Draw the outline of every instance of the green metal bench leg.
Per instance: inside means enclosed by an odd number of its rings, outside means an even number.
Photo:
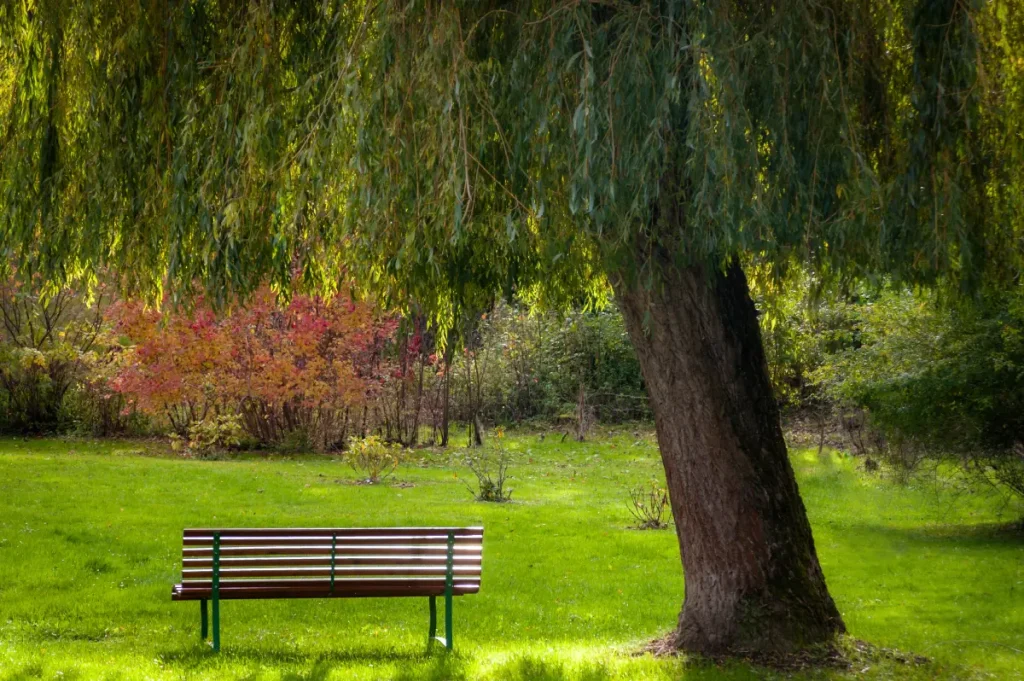
[[[436,598],[433,596],[429,596],[429,618],[428,641],[428,649],[432,648],[436,635],[437,624],[436,609]]]
[[[208,603],[206,599],[201,599],[201,640],[205,641],[208,635]]]
[[[213,564],[212,587],[212,645],[214,652],[219,652],[220,646],[219,585],[220,537],[220,533],[215,533],[213,543]]]
[[[429,612],[430,616],[428,648],[432,647],[434,639],[442,643],[448,651],[453,650],[453,598],[454,566],[454,533],[449,531],[447,546],[445,584],[444,594],[445,610],[445,634],[443,638],[436,635],[437,622],[436,603],[436,596],[429,596]]]
[[[451,590],[449,588],[445,595],[445,629],[446,649],[449,651],[453,650],[453,629],[452,614],[453,606]]]
[[[220,625],[219,610],[219,599],[215,596],[212,602],[212,645],[214,652],[218,652],[220,648]]]
[[[446,572],[445,587],[445,644],[448,651],[453,650],[453,625],[452,621],[453,601],[453,576],[454,542],[455,540],[453,532],[449,532],[447,539]]]

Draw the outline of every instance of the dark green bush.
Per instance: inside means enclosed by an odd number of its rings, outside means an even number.
[[[866,410],[870,424],[885,438],[879,453],[897,467],[928,460],[947,459],[1024,497],[1024,291],[1019,290],[990,294],[970,304],[945,305],[934,295],[915,294],[907,291],[891,291],[856,310],[860,344],[830,356],[815,375],[832,399],[844,406]]]
[[[752,291],[760,313],[760,325],[770,376],[776,396],[782,406],[788,408],[822,407],[824,398],[812,375],[830,356],[859,344],[858,309],[872,300],[875,295],[866,287],[855,287],[849,291],[837,286],[824,286],[803,270],[794,269],[783,282],[764,283],[752,276]]]
[[[651,418],[638,361],[625,330],[621,314],[613,306],[600,311],[578,311],[568,315],[529,313],[523,308],[501,304],[477,324],[466,353],[455,357],[452,372],[453,381],[451,395],[457,420],[467,421],[470,411],[469,398],[471,385],[474,405],[490,423],[517,423],[532,419],[546,420],[575,419],[582,389],[584,405],[594,419],[603,422],[620,422]]]
[[[153,431],[150,421],[128,404],[123,396],[112,389],[111,380],[119,357],[117,345],[105,316],[112,296],[102,284],[97,285],[91,296],[69,288],[44,296],[36,283],[10,276],[0,280],[0,313],[5,322],[0,329],[0,432],[15,434],[69,433],[92,436],[148,435]]]
[[[155,430],[151,419],[137,410],[130,408],[124,396],[111,390],[106,383],[86,378],[70,388],[65,395],[60,408],[59,431],[76,435],[98,437],[127,436],[145,436],[154,434]]]

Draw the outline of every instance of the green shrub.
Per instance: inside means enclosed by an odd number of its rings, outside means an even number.
[[[467,421],[476,407],[490,423],[517,423],[532,419],[557,420],[560,414],[575,414],[583,390],[587,408],[599,422],[621,422],[650,418],[645,387],[637,358],[627,334],[621,314],[613,305],[601,310],[575,311],[565,315],[529,311],[525,305],[499,304],[483,318],[474,321],[467,335],[468,352],[454,356],[452,372],[451,401],[456,418]]]
[[[396,446],[391,446],[378,436],[374,435],[364,438],[351,440],[345,458],[356,473],[360,475],[364,481],[370,484],[378,484],[394,474],[401,462],[400,449]]]
[[[864,409],[868,423],[880,436],[876,448],[883,460],[895,468],[910,469],[925,460],[949,459],[968,470],[1024,497],[1024,290],[990,294],[970,305],[945,306],[936,296],[896,290],[887,293],[856,311],[861,344],[830,356],[815,375],[830,397],[846,409]]]
[[[760,328],[774,392],[783,408],[824,408],[821,392],[813,379],[816,371],[828,357],[858,344],[857,309],[871,301],[875,294],[865,286],[843,291],[834,286],[825,286],[803,270],[794,268],[782,282],[766,280],[756,268],[751,271],[752,292],[760,313]]]
[[[0,348],[0,383],[4,391],[3,413],[0,417],[0,424],[7,433],[52,433],[61,431],[61,407],[65,394],[84,371],[72,349],[67,347],[40,349],[4,343]]]
[[[285,432],[282,436],[279,442],[273,445],[275,450],[282,453],[303,453],[310,452],[315,450],[313,439],[310,432],[310,428],[299,426]]]
[[[124,396],[109,389],[109,385],[103,381],[93,381],[91,377],[71,387],[64,396],[60,409],[59,422],[61,431],[80,436],[99,437],[127,436],[138,437],[154,434],[155,430],[150,417],[129,406]]]
[[[502,447],[498,446],[472,450],[466,453],[464,457],[464,463],[475,476],[477,483],[476,488],[464,482],[477,501],[500,503],[510,501],[513,490],[506,487],[508,472],[512,462],[512,455]]]
[[[188,440],[182,445],[182,439],[172,434],[172,445],[178,450],[187,455],[194,455],[203,458],[211,456],[239,446],[245,434],[238,415],[228,414],[208,417],[190,425]]]
[[[0,328],[0,431],[13,434],[66,432],[77,430],[80,424],[68,408],[76,406],[66,401],[70,393],[104,381],[108,347],[103,312],[109,300],[101,283],[91,299],[70,288],[43,296],[38,280],[27,281],[17,276],[0,276],[0,312],[5,322]]]

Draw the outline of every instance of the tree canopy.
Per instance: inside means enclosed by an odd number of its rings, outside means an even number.
[[[532,291],[553,302],[598,294],[604,272],[646,279],[659,264],[648,254],[661,243],[681,261],[723,261],[738,253],[773,267],[799,256],[828,271],[884,271],[915,282],[943,277],[970,286],[987,272],[1007,275],[1020,252],[1024,99],[1024,12],[1016,0],[811,0],[795,3],[700,2],[258,2],[124,3],[117,0],[0,1],[0,234],[10,257],[58,282],[115,264],[126,286],[156,298],[166,290],[185,298],[201,286],[219,299],[254,290],[268,278],[280,289],[289,288],[299,267],[304,285],[332,291],[344,275],[401,303],[413,298],[441,319],[498,291]]]

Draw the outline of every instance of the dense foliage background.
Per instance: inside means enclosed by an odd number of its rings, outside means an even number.
[[[461,346],[439,344],[422,319],[384,313],[371,302],[298,296],[284,303],[264,288],[244,306],[217,312],[201,303],[190,310],[158,312],[139,303],[119,300],[103,285],[88,295],[68,289],[44,297],[38,286],[12,276],[0,289],[3,334],[0,346],[0,433],[158,436],[173,433],[183,439],[237,428],[240,446],[291,451],[345,449],[350,438],[378,434],[386,440],[407,445],[471,442],[474,422],[482,427],[527,425],[584,440],[594,425],[649,420],[651,416],[637,360],[616,307],[560,314],[539,312],[524,304],[500,303],[463,321]],[[968,301],[883,283],[825,284],[799,268],[790,273],[783,287],[755,288],[773,385],[787,415],[824,445],[839,446],[903,480],[938,466],[963,474],[970,484],[989,484],[1024,497],[1024,288],[993,290]]]
[[[524,304],[500,303],[463,321],[461,346],[439,344],[422,319],[384,313],[372,303],[340,295],[328,301],[306,295],[280,302],[268,288],[261,289],[245,306],[216,312],[202,303],[189,310],[158,312],[137,302],[121,301],[102,285],[88,295],[68,289],[44,297],[37,285],[11,276],[0,289],[4,341],[0,345],[0,432],[11,434],[147,435],[173,433],[186,440],[198,428],[222,428],[226,418],[243,433],[242,445],[257,448],[330,451],[344,449],[349,439],[374,434],[404,445],[466,441],[463,429],[477,421],[485,428],[527,424],[582,439],[595,424],[650,420],[650,412],[637,360],[616,307],[559,314],[539,312]],[[756,289],[773,385],[788,414],[811,426],[821,443],[841,446],[904,479],[940,464],[1024,497],[1024,288],[993,290],[967,301],[884,283],[826,284],[795,268],[782,286]]]
[[[643,383],[619,313],[614,309],[563,314],[529,312],[526,305],[502,303],[466,319],[461,346],[439,344],[421,317],[386,314],[369,301],[356,301],[343,294],[327,300],[301,294],[282,302],[267,288],[260,289],[245,305],[216,311],[202,301],[192,308],[160,312],[133,301],[116,300],[104,287],[88,296],[68,289],[50,297],[12,277],[4,286],[0,303],[6,322],[0,352],[0,431],[12,434],[73,433],[104,435],[172,432],[185,439],[202,422],[236,416],[250,446],[326,450],[343,449],[349,437],[375,433],[405,445],[441,441],[448,422],[510,425],[537,420],[565,427],[582,438],[591,424],[650,418]]]

